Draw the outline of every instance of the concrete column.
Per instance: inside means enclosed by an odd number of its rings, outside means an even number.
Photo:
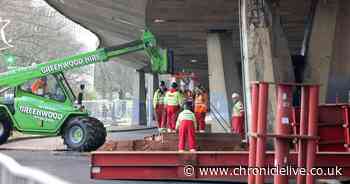
[[[314,17],[313,22],[308,49],[306,60],[306,67],[304,73],[304,82],[313,83],[318,83],[322,84],[320,91],[320,103],[325,103],[328,89],[332,89],[328,84],[330,78],[331,64],[333,59],[332,58],[334,51],[334,44],[336,29],[339,0],[330,0],[328,1],[318,1]],[[330,95],[329,99],[335,99],[336,93],[329,93]],[[342,36],[337,37],[343,39],[343,34],[338,34]],[[337,60],[334,60],[335,63]]]
[[[153,100],[154,91],[155,92],[159,85],[157,84],[159,83],[158,76],[157,74],[146,74],[147,88],[147,126],[150,127],[158,126],[155,124],[154,117]]]
[[[338,3],[338,11],[336,24],[335,39],[333,43],[334,49],[333,54],[333,58],[330,67],[330,75],[328,81],[328,86],[326,102],[335,102],[335,97],[338,95],[340,102],[349,102],[350,79],[350,54],[349,50],[350,46],[350,22],[349,24],[350,16],[350,1],[346,0],[339,0]]]
[[[236,49],[238,50],[239,48],[234,48],[233,46],[233,42],[232,33],[222,33],[221,35],[220,33],[220,38],[222,49],[223,64],[225,81],[225,85],[227,93],[228,104],[230,117],[231,117],[232,111],[233,102],[232,101],[232,93],[236,92],[237,93],[242,94],[242,74],[240,62],[240,58],[233,54],[238,52],[234,51]]]
[[[234,59],[234,57],[232,53],[233,47],[232,35],[224,33],[210,33],[207,38],[208,69],[209,71],[209,87],[211,108],[214,114],[215,108],[225,120],[226,122],[230,122],[230,109],[232,108],[231,95],[234,91],[241,92],[241,78],[237,63]]]
[[[287,39],[280,23],[280,17],[279,6],[275,3],[271,3],[271,1],[267,0],[265,2],[253,0],[242,0],[241,3],[241,33],[243,53],[242,54],[244,69],[244,86],[247,111],[248,129],[251,115],[250,88],[250,81],[294,82],[294,73]],[[273,122],[274,122],[276,99],[275,90],[274,86],[269,89],[269,109],[268,122]],[[269,127],[271,130],[272,124],[270,123]]]
[[[146,103],[146,100],[145,73],[140,71],[137,73],[136,79],[134,85],[134,91],[133,98],[134,96],[133,103],[133,107],[132,124],[135,125],[147,125]]]

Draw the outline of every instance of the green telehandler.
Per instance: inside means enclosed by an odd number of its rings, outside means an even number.
[[[152,72],[159,73],[166,73],[168,69],[168,58],[167,51],[162,49],[158,48],[155,38],[151,32],[145,31],[141,39],[128,43],[112,47],[98,49],[94,51],[64,58],[50,61],[46,63],[36,64],[26,67],[16,68],[0,74],[0,144],[6,143],[13,129],[23,133],[54,136],[61,135],[65,143],[69,149],[77,151],[90,151],[95,150],[104,144],[106,136],[106,130],[102,122],[95,118],[89,116],[88,112],[77,104],[76,98],[63,73],[64,72],[76,68],[92,64],[109,61],[112,58],[138,51],[144,50],[151,60],[151,66]]]

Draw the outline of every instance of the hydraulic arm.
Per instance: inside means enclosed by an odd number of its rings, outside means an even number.
[[[51,74],[68,71],[69,70],[87,65],[93,64],[101,62],[105,62],[109,61],[113,58],[134,52],[140,51],[144,50],[147,56],[150,58],[152,71],[158,73],[163,73],[167,72],[168,62],[167,51],[159,48],[157,46],[156,40],[153,34],[149,31],[145,31],[141,39],[124,44],[116,46],[105,48],[98,49],[94,51],[67,57],[66,58],[53,60],[46,63],[38,64],[34,64],[31,66],[19,68],[0,74],[0,87],[14,87],[19,85],[27,81],[35,78],[47,76]]]

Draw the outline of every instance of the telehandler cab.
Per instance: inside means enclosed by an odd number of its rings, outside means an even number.
[[[34,64],[28,67],[16,68],[0,74],[0,144],[6,143],[13,129],[23,133],[55,136],[60,134],[69,149],[77,151],[90,151],[95,150],[104,144],[106,136],[106,130],[102,122],[95,118],[89,116],[88,112],[76,104],[76,98],[63,73],[65,71],[84,66],[101,62],[106,62],[115,57],[134,52],[144,50],[151,60],[151,64],[152,72],[163,73],[167,72],[168,68],[168,58],[167,51],[157,47],[155,38],[151,32],[145,31],[141,39],[128,43],[112,47],[98,49],[94,51],[51,61],[41,64]]]

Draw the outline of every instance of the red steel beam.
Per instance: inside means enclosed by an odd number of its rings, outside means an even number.
[[[300,122],[300,126],[299,135],[301,136],[305,136],[307,133],[307,128],[308,110],[308,106],[309,92],[308,87],[303,86],[301,89],[301,103]],[[298,142],[298,154],[299,152],[298,159],[298,167],[301,168],[305,168],[306,166],[306,140],[302,139],[299,139]],[[302,175],[298,175],[297,178],[297,184],[305,184],[306,182],[306,177]]]
[[[241,152],[225,152],[202,152],[190,153],[168,152],[95,152],[91,154],[91,178],[96,179],[114,179],[143,180],[147,179],[154,180],[199,180],[246,181],[248,176],[224,175],[200,175],[199,168],[209,167],[212,168],[227,168],[248,167],[248,158],[249,152],[245,151]],[[341,167],[343,176],[334,177],[326,176],[319,177],[321,178],[330,178],[334,179],[345,178],[350,178],[350,153],[346,152],[321,152],[316,154],[315,167],[326,168],[333,168],[336,166]],[[265,157],[266,165],[270,166],[274,166],[274,154],[271,152],[267,152]],[[289,159],[289,164],[296,166],[297,164],[297,152],[291,152]],[[188,169],[194,169],[194,175],[185,175],[184,171],[184,167],[189,165],[193,167]]]
[[[257,133],[261,135],[265,135],[267,132],[267,118],[268,100],[268,96],[269,84],[267,83],[261,82],[259,85],[259,99],[258,112],[258,116]],[[266,137],[264,136],[260,136],[262,137],[257,137],[256,162],[256,167],[257,167],[261,168],[266,166],[265,162],[266,142]],[[256,180],[255,184],[264,184],[264,175],[256,175],[255,180]]]
[[[277,85],[277,109],[276,114],[275,133],[278,135],[286,135],[290,134],[291,130],[291,126],[290,125],[292,117],[291,118],[292,112],[292,86],[284,85]],[[289,144],[289,140],[283,139],[276,136],[275,143],[275,147],[276,151],[275,158],[275,166],[281,168],[287,166],[288,162]],[[288,176],[284,175],[276,175],[274,178],[274,183],[279,184],[288,184]]]
[[[309,89],[310,98],[309,99],[309,106],[308,127],[308,135],[311,136],[317,136],[317,128],[318,116],[319,90],[319,86],[310,86]],[[316,149],[317,144],[316,140],[308,140],[307,145],[307,156],[306,167],[309,172],[315,165]],[[315,177],[311,175],[307,175],[306,178],[306,184],[314,184],[315,182]]]
[[[252,111],[251,130],[250,134],[256,134],[257,132],[258,114],[259,94],[259,85],[255,83],[256,84],[252,84]],[[256,137],[252,136],[250,136],[249,141],[249,167],[251,167],[252,168],[256,166],[256,153],[257,147],[256,149],[257,144],[257,140]],[[255,182],[255,176],[253,175],[249,175],[248,178],[248,184],[254,184]]]

